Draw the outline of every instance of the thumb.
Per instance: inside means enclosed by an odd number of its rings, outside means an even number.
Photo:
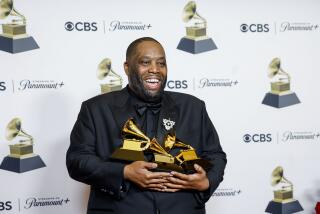
[[[194,167],[197,173],[204,174],[205,174],[205,172],[203,168],[199,165],[198,164],[194,164]]]
[[[157,164],[155,163],[148,162],[144,162],[143,167],[144,168],[149,169],[153,169],[157,168]]]

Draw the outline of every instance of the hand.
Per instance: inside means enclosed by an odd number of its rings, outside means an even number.
[[[131,181],[140,187],[147,189],[159,191],[164,191],[162,190],[166,187],[162,184],[166,182],[167,182],[166,178],[174,176],[170,173],[164,172],[153,172],[149,171],[149,170],[157,168],[157,164],[155,163],[151,163],[143,161],[136,161],[126,166],[124,168],[124,178]]]
[[[170,177],[166,177],[167,181],[164,185],[166,188],[161,191],[170,192],[176,192],[184,189],[188,189],[202,191],[207,190],[209,187],[209,181],[203,168],[196,164],[194,164],[194,167],[196,171],[194,174],[188,174],[190,175],[180,173],[173,171],[170,174],[174,176]]]

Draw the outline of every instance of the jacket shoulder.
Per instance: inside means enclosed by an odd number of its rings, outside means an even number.
[[[122,90],[118,91],[115,91],[103,94],[98,95],[91,98],[83,102],[83,104],[89,106],[93,106],[98,105],[103,103],[105,105],[113,104],[118,103],[125,99],[125,92]]]

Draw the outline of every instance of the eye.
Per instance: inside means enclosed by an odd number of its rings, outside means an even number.
[[[166,62],[158,62],[158,65],[161,67],[165,67],[166,66]]]
[[[143,64],[142,65],[146,66],[150,64],[150,61],[148,60],[143,60],[139,62],[141,63],[139,64]]]

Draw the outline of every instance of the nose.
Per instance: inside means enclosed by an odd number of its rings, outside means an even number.
[[[152,73],[158,73],[159,72],[159,68],[156,62],[152,61],[154,62],[151,62],[149,69],[149,72]]]

